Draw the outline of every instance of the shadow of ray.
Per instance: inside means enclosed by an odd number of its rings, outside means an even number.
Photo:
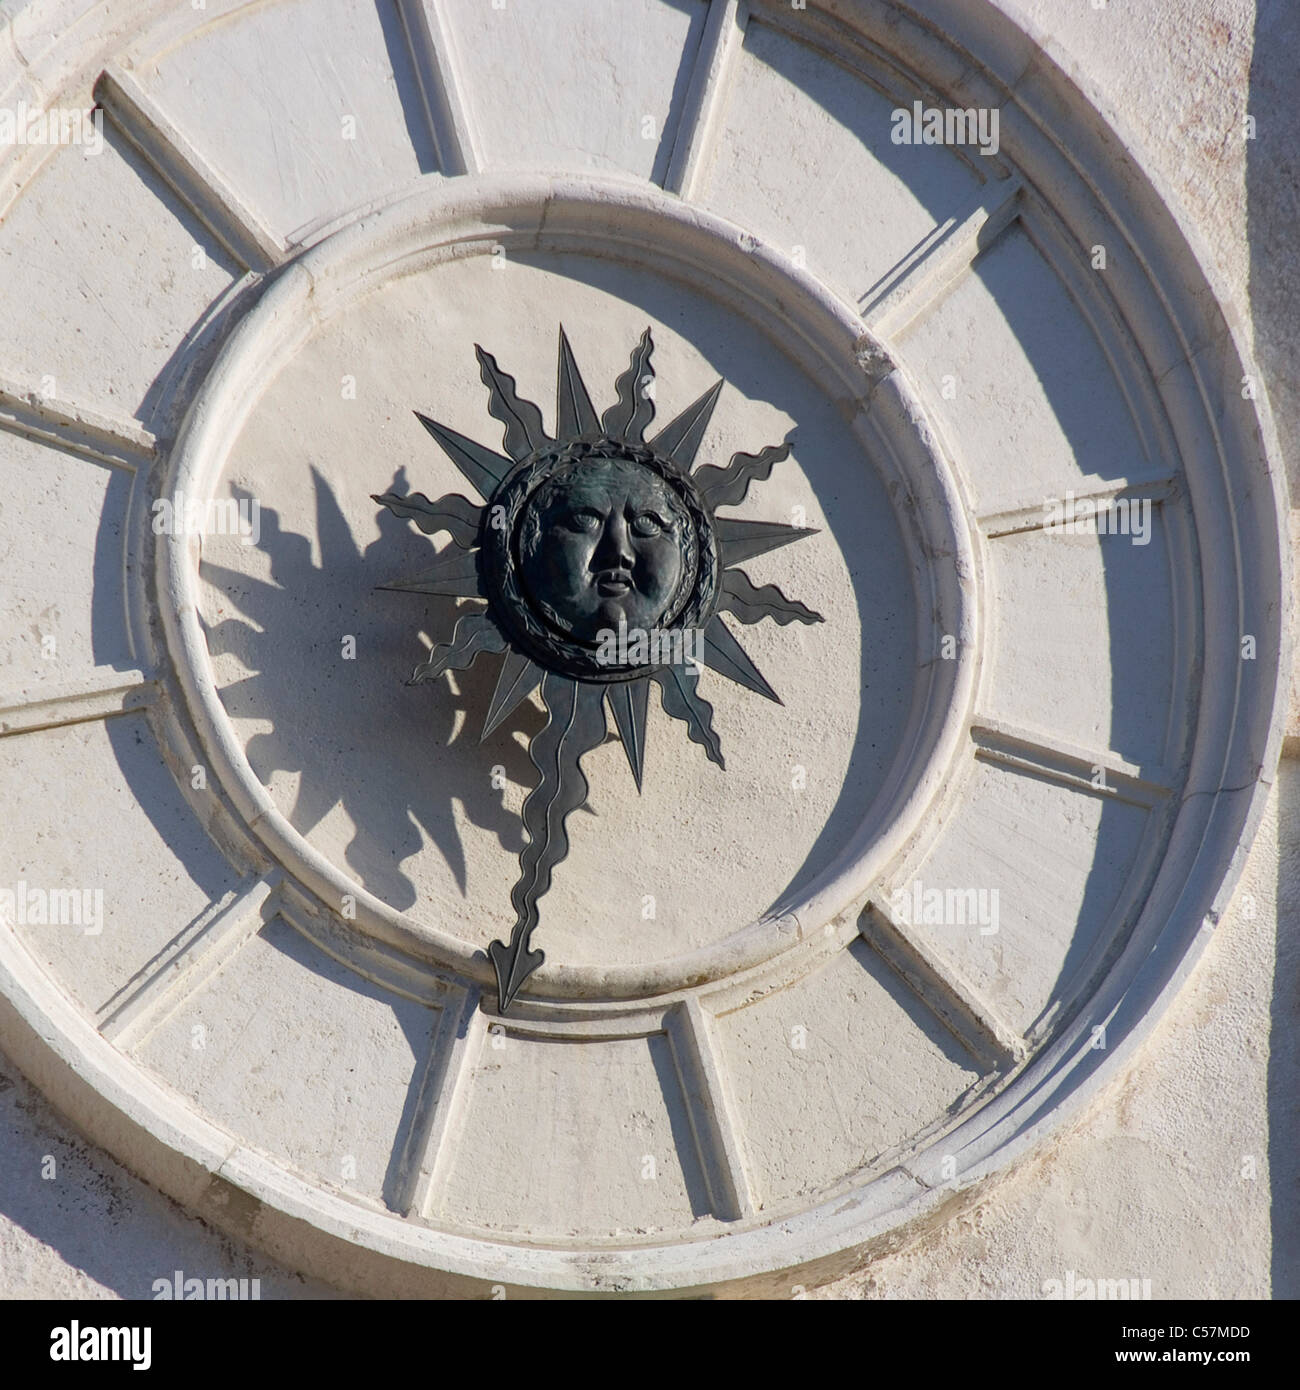
[[[285,530],[275,509],[260,507],[260,547],[269,556],[270,582],[206,560],[200,573],[213,590],[219,619],[204,624],[213,658],[232,657],[249,673],[222,685],[221,697],[231,718],[245,727],[247,757],[256,775],[285,804],[289,821],[306,837],[341,812],[351,825],[345,864],[366,888],[399,911],[414,905],[417,887],[403,866],[430,842],[445,860],[461,893],[467,890],[467,864],[458,825],[465,820],[494,834],[504,850],[516,855],[524,842],[518,818],[503,802],[502,783],[530,786],[535,778],[525,745],[546,718],[528,701],[480,745],[481,718],[496,680],[499,658],[488,658],[433,686],[406,687],[403,682],[433,641],[444,640],[464,602],[421,595],[377,594],[374,588],[410,564],[429,564],[431,541],[385,511],[378,518],[380,537],[360,549],[331,485],[313,468],[317,540]],[[392,490],[409,491],[404,467],[393,474]],[[421,775],[421,750],[428,750],[429,774]],[[236,488],[236,499],[253,501]]]

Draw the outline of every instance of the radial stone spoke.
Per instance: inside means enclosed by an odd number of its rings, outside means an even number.
[[[436,1215],[438,1200],[466,1104],[470,1079],[483,1047],[490,1020],[480,1007],[480,992],[473,988],[450,993],[441,1009],[439,1023],[427,1053],[410,1122],[398,1144],[400,1158],[385,1194],[389,1206],[400,1214],[428,1219]]]
[[[137,1046],[218,971],[273,917],[276,908],[280,878],[278,870],[235,889],[177,938],[99,1010],[101,1032],[123,1050]]]
[[[38,392],[10,380],[0,379],[0,428],[68,451],[96,462],[132,471],[150,466],[156,457],[157,442],[154,436],[131,420],[110,418],[88,408],[73,403],[42,398]]]
[[[157,684],[139,671],[114,672],[106,671],[101,676],[102,683],[90,679],[84,684],[34,691],[29,698],[18,700],[0,695],[0,738],[78,723],[99,720],[145,707],[157,698]]]
[[[270,232],[162,112],[129,72],[111,67],[102,73],[94,93],[117,128],[227,249],[234,258],[251,270],[263,273],[282,263],[287,253],[283,242]]]
[[[1133,511],[1133,503],[1147,501],[1153,506],[1170,499],[1176,492],[1177,480],[1173,474],[1164,474],[1113,480],[1103,486],[1071,493],[1067,497],[1039,500],[1027,506],[981,515],[977,522],[986,537],[992,539],[1065,525],[1079,532],[1091,526],[1093,534],[1100,529],[1095,514],[1100,511],[1107,514],[1106,526],[1112,525],[1110,517],[1130,519]],[[1128,504],[1117,507],[1112,504]]]
[[[874,899],[862,912],[858,926],[862,936],[976,1059],[1002,1070],[1023,1060],[1028,1050],[1023,1038],[957,974],[937,958],[931,956],[906,927],[896,919],[884,900]]]
[[[1010,178],[983,185],[966,205],[942,222],[861,298],[860,307],[866,326],[874,336],[886,339],[899,333],[929,307],[950,286],[967,273],[976,256],[986,249],[1019,215],[1022,186],[1018,179]]]
[[[754,1215],[760,1202],[744,1149],[728,1075],[712,1018],[695,998],[689,998],[668,1016],[668,1033],[692,1129],[715,1215],[721,1220],[740,1220]]]
[[[378,587],[384,590],[419,593],[455,597],[482,597],[482,591],[477,551],[467,552],[449,549],[433,566],[407,579],[399,579]]]
[[[720,616],[714,615],[704,632],[702,660],[705,664],[732,680],[779,704],[780,698],[764,678]]]
[[[669,457],[685,471],[690,471],[724,383],[721,378],[717,383],[684,410],[651,441],[651,448]]]
[[[738,57],[743,45],[749,7],[741,0],[712,0],[688,87],[664,184],[665,189],[689,200],[699,195],[718,128],[725,114]]]
[[[397,0],[397,6],[420,87],[422,100],[441,170],[447,176],[477,173],[482,165],[469,116],[461,97],[463,86],[454,59],[446,23],[438,0]]]
[[[1015,771],[1037,776],[1094,796],[1121,801],[1149,809],[1170,795],[1173,777],[1165,768],[1143,769],[1118,757],[1113,752],[1078,747],[1049,736],[1018,729],[1000,721],[980,718],[972,723],[971,732],[977,757]]]
[[[490,497],[514,466],[512,459],[487,448],[416,411],[416,416],[466,478],[478,491],[485,500]]]

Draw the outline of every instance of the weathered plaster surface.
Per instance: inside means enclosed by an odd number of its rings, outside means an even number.
[[[1187,986],[1131,1068],[1076,1124],[963,1213],[863,1272],[818,1291],[816,1297],[1039,1297],[1047,1280],[1149,1278],[1153,1297],[1300,1295],[1300,1237],[1295,1143],[1300,1076],[1300,989],[1296,942],[1300,873],[1300,764],[1286,760],[1233,905]],[[1231,302],[1248,325],[1295,483],[1300,412],[1286,364],[1300,345],[1284,310],[1298,267],[1294,252],[1296,118],[1281,100],[1281,74],[1300,62],[1300,34],[1281,32],[1281,0],[1242,0],[1115,0],[1098,10],[1046,0],[999,0],[1001,9],[1046,36],[1051,51],[1123,132],[1182,210]],[[78,1141],[8,1062],[0,1061],[0,1292],[7,1296],[149,1297],[153,1281],[181,1268],[188,1276],[260,1278],[262,1298],[327,1296],[331,1290],[284,1271],[190,1217],[101,1153]],[[1254,144],[1240,138],[1247,106],[1259,123]],[[1254,50],[1256,24],[1268,39]]]
[[[1295,1146],[1300,1110],[1300,996],[1296,967],[1300,884],[1300,764],[1287,759],[1234,901],[1194,976],[1130,1071],[1075,1129],[1006,1180],[986,1200],[907,1250],[816,1293],[817,1297],[1041,1297],[1043,1283],[1074,1270],[1079,1278],[1151,1278],[1151,1296],[1244,1298],[1300,1295],[1300,1191]],[[999,0],[1003,11],[1050,38],[1051,50],[1112,123],[1130,135],[1148,167],[1180,203],[1231,300],[1249,324],[1295,492],[1300,424],[1295,385],[1296,319],[1281,308],[1294,301],[1297,119],[1279,84],[1300,60],[1300,35],[1285,4],[1250,0],[1189,0],[1067,7],[1050,0]],[[1253,145],[1241,136],[1247,109],[1258,118]],[[1257,915],[1250,921],[1242,909],[1250,898]],[[1253,1156],[1256,1177],[1243,1177]]]

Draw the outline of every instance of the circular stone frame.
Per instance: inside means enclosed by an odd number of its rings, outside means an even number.
[[[734,975],[821,940],[824,925],[856,909],[894,856],[921,831],[964,748],[979,664],[977,543],[956,476],[901,371],[879,382],[862,367],[867,339],[859,316],[804,270],[728,222],[667,195],[612,180],[483,176],[428,186],[338,228],[283,269],[236,329],[193,398],[171,456],[164,493],[173,497],[212,497],[233,446],[268,380],[294,355],[319,323],[377,285],[432,264],[518,247],[624,257],[719,297],[761,327],[775,299],[785,306],[780,345],[835,399],[860,402],[852,428],[895,499],[915,597],[917,650],[937,650],[941,633],[958,638],[955,660],[924,663],[916,674],[905,732],[875,801],[838,853],[797,898],[713,944],[650,964],[582,966],[549,959],[530,979],[527,996],[603,1006],[605,1001],[650,1000]],[[157,603],[183,698],[211,773],[239,816],[231,835],[259,840],[275,864],[317,901],[320,943],[337,952],[340,932],[354,937],[345,954],[364,969],[367,943],[394,949],[417,968],[490,986],[495,978],[485,954],[464,940],[386,904],[311,845],[280,810],[250,764],[215,683],[201,620],[198,539],[162,535],[156,540]],[[355,915],[346,924],[335,920],[346,897]]]
[[[993,6],[931,0],[925,12],[830,0],[817,18],[845,44],[870,43],[893,67],[954,104],[1000,107],[1003,151],[1084,246],[1102,240],[1129,253],[1111,258],[1111,308],[1132,331],[1184,462],[1200,552],[1227,557],[1200,576],[1206,647],[1220,679],[1202,683],[1186,790],[1159,875],[1131,937],[1082,1011],[995,1096],[887,1173],[780,1221],[700,1240],[581,1251],[466,1237],[372,1209],[308,1181],[287,1166],[244,1147],[116,1048],[10,933],[0,934],[0,1043],[39,1088],[92,1139],[195,1213],[294,1267],[378,1296],[483,1295],[497,1283],[514,1292],[788,1294],[793,1270],[806,1285],[829,1279],[900,1243],[900,1231],[943,1220],[1067,1121],[1120,1075],[1191,971],[1229,900],[1264,808],[1281,743],[1291,645],[1285,619],[1291,578],[1285,482],[1267,402],[1237,397],[1249,347],[1191,227],[1075,85],[1045,36],[1028,34]],[[688,251],[697,225],[737,239],[715,258],[743,284],[765,283],[798,334],[824,313],[856,341],[856,361],[877,376],[872,411],[894,442],[879,457],[895,470],[909,450],[942,452],[905,382],[851,311],[757,240],[689,205],[626,184],[537,179],[528,184],[471,177],[379,212],[392,223],[437,209],[456,219],[464,239],[535,245],[542,227],[525,209],[548,206],[547,236],[582,241],[593,229],[643,248],[646,230],[670,228],[685,271],[700,264]],[[113,56],[132,23],[162,22],[163,7],[138,2],[108,36],[80,21],[85,0],[36,0],[25,14],[32,31],[68,36],[32,59],[0,59],[0,79],[33,84],[53,99]],[[239,761],[186,678],[201,661],[185,568],[193,558],[159,547],[157,600],[169,618],[168,644],[180,663],[156,726],[174,754],[203,744]],[[254,790],[235,783],[210,804],[212,830],[253,868],[303,848]],[[937,664],[951,680],[920,702],[907,752],[960,742],[975,660]],[[961,527],[950,565],[924,571],[966,591],[939,606],[974,637],[976,570]],[[900,756],[894,806],[928,805],[940,791],[945,759]],[[300,311],[323,261],[308,249],[281,273],[259,304]],[[224,381],[236,412],[258,389],[244,362],[225,355],[209,385]],[[188,444],[220,438],[224,426],[212,396],[194,401],[185,427]],[[418,955],[430,944],[379,913],[376,924]],[[1259,640],[1249,682],[1235,655],[1243,628]],[[953,495],[941,477],[920,516],[932,518]],[[373,209],[345,218],[354,247],[373,223]],[[1092,1046],[1091,1026],[1106,1023],[1107,1049]],[[837,899],[848,881],[826,887],[822,907]],[[169,487],[177,485],[180,445],[171,454]],[[835,380],[851,381],[852,369],[837,360]]]

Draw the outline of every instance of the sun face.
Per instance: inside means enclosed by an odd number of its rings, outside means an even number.
[[[521,460],[485,507],[480,564],[489,610],[515,646],[545,670],[560,671],[576,679],[605,683],[653,675],[656,663],[615,659],[609,634],[700,629],[716,609],[718,558],[710,509],[687,472],[646,446],[596,433],[594,437],[550,442]]]
[[[699,542],[689,514],[665,481],[634,459],[616,457],[571,461],[555,471],[529,498],[520,529],[519,551],[524,587],[530,601],[564,637],[597,643],[601,632],[622,624],[649,629],[660,625],[697,569]]]
[[[709,704],[697,692],[702,664],[779,704],[778,698],[719,615],[728,611],[741,621],[820,622],[822,617],[769,585],[756,589],[735,564],[814,533],[811,529],[717,517],[714,508],[736,504],[790,452],[788,443],[734,456],[725,468],[693,466],[723,382],[719,382],[648,441],[644,435],[654,416],[651,332],[647,328],[616,385],[617,401],[598,418],[561,328],[555,437],[545,434],[539,407],[517,396],[514,382],[481,347],[476,349],[492,415],[504,423],[504,456],[417,413],[421,422],[483,498],[482,506],[454,493],[432,502],[421,493],[375,495],[375,500],[431,535],[446,531],[454,542],[427,571],[383,588],[486,600],[486,607],[461,617],[449,642],[436,647],[411,676],[412,685],[470,665],[483,651],[506,654],[482,730],[484,738],[537,689],[550,717],[529,748],[540,778],[521,809],[528,840],[511,900],[518,917],[509,942],[490,944],[503,1013],[545,955],[529,946],[540,900],[568,849],[566,820],[587,798],[580,758],[605,739],[607,705],[640,790],[649,686],[658,684],[663,707],[720,767],[725,767]]]

